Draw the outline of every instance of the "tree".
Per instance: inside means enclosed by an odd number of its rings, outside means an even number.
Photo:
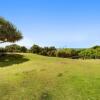
[[[20,46],[16,44],[11,44],[13,45],[9,45],[5,47],[6,51],[9,52],[21,52],[21,47]]]
[[[87,49],[82,51],[79,53],[79,56],[84,59],[95,59],[96,57],[96,50],[92,49]]]
[[[42,48],[40,54],[46,56],[56,56],[56,51],[57,51],[55,47],[51,46],[52,47],[46,47]]]
[[[27,48],[25,46],[21,46],[23,47],[20,47],[20,51],[24,53],[28,52],[27,51]]]
[[[68,58],[68,57],[71,58],[78,55],[76,50],[69,48],[62,48],[64,49],[60,49],[58,50],[56,55],[59,57]]]
[[[100,46],[98,45],[95,46],[91,48],[93,49],[97,49],[100,48]]]
[[[13,24],[1,17],[0,18],[0,43],[9,42],[15,42],[23,38],[22,34],[21,33]]]
[[[37,45],[33,45],[30,50],[33,54],[34,53],[39,54],[40,53],[42,48],[41,47]]]

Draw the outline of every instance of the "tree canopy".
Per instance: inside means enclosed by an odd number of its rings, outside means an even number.
[[[9,42],[15,42],[23,38],[23,37],[20,31],[10,22],[1,17],[0,18],[0,43]]]

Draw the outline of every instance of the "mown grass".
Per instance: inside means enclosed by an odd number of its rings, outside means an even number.
[[[17,56],[11,55],[3,57],[0,58],[0,100],[100,100],[100,60],[76,60],[51,57],[45,57],[37,55],[26,53],[28,54],[17,54]]]

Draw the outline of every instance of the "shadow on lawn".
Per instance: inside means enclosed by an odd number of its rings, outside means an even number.
[[[11,66],[11,65],[23,63],[29,60],[30,59],[25,58],[23,55],[19,54],[2,54],[4,55],[0,55],[0,67],[4,67]]]

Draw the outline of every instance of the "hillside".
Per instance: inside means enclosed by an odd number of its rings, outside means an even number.
[[[100,100],[100,60],[76,60],[60,58],[52,57],[46,57],[33,54],[31,54],[25,53],[27,54],[20,54],[22,55],[17,54],[14,56],[1,57],[0,60],[0,100]]]

